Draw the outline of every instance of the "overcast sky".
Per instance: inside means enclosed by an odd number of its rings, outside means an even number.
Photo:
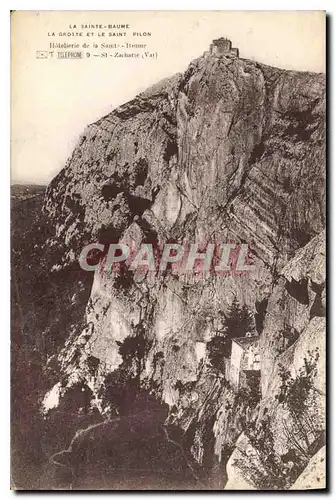
[[[239,48],[241,57],[247,58],[282,68],[320,72],[325,70],[325,18],[322,12],[172,12],[55,12],[38,13],[30,12],[15,12],[12,19],[12,182],[29,183],[48,183],[64,165],[85,127],[160,79],[185,70],[191,60],[199,56],[206,50],[213,39],[222,36],[230,38],[235,46]],[[147,43],[149,52],[158,52],[158,59],[137,59],[93,58],[78,60],[36,59],[36,51],[47,51],[50,43],[121,43],[121,41],[131,43]],[[81,24],[130,24],[126,37],[87,37],[86,33],[94,30],[79,28]],[[85,37],[59,36],[58,32],[76,32],[83,31]],[[152,37],[133,36],[133,32],[152,32]]]

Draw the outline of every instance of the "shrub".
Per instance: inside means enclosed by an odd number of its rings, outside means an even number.
[[[136,376],[140,379],[141,372],[144,367],[145,358],[149,351],[152,345],[152,341],[146,338],[145,333],[145,329],[141,323],[134,328],[135,332],[133,336],[126,337],[122,342],[117,341],[119,348],[119,353],[122,357],[123,361],[125,367],[131,368],[133,366],[133,362],[135,362]]]
[[[274,436],[272,430],[270,416],[266,413],[258,423],[252,421],[246,425],[245,433],[255,451],[254,455],[245,456],[236,460],[235,465],[244,473],[245,477],[258,487],[258,489],[283,490],[289,488],[303,468],[301,464],[292,466],[276,453],[274,443]],[[240,453],[244,454],[242,449]]]
[[[280,371],[281,382],[280,391],[276,398],[281,405],[288,410],[290,419],[283,419],[284,431],[288,445],[288,451],[280,456],[276,453],[270,415],[266,408],[262,419],[257,422],[246,423],[245,433],[255,451],[255,455],[237,459],[236,464],[251,481],[260,489],[288,489],[293,483],[306,466],[309,460],[324,443],[324,432],[318,424],[318,420],[311,417],[311,395],[315,391],[314,382],[317,372],[316,367],[319,356],[317,348],[314,352],[308,351],[308,356],[304,358],[304,364],[294,379],[288,370],[282,367]]]
[[[223,330],[217,331],[215,335],[207,344],[207,353],[211,366],[221,373],[225,373],[225,358],[230,358],[232,339],[245,336],[248,331],[254,330],[254,323],[252,315],[246,305],[240,306],[236,298],[233,302],[229,312],[225,317]]]
[[[284,422],[285,432],[290,443],[300,456],[306,459],[311,458],[315,442],[319,442],[325,433],[312,413],[311,396],[316,390],[314,386],[314,381],[317,374],[317,362],[319,358],[318,348],[314,351],[308,351],[308,356],[304,358],[304,363],[298,372],[295,378],[291,376],[290,372],[282,367],[280,371],[281,383],[279,394],[276,397],[283,406],[288,409],[292,422],[290,427]]]

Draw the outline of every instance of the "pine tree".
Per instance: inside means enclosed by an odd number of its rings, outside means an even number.
[[[229,339],[245,336],[248,331],[254,330],[254,324],[251,312],[249,310],[245,304],[241,308],[239,303],[235,297],[229,312],[225,319],[226,334]]]
[[[225,362],[224,358],[228,358],[230,356],[231,348],[231,341],[226,338],[225,334],[217,333],[207,344],[208,357],[211,364],[214,367],[220,372],[224,372],[225,368]]]
[[[233,338],[244,337],[246,333],[254,329],[254,324],[252,315],[246,305],[240,306],[238,300],[235,298],[228,313],[225,317],[224,326],[224,330],[216,332],[216,334],[207,344],[208,357],[212,366],[219,371],[224,373],[225,367],[225,363],[224,358],[229,358],[231,354],[231,346]]]

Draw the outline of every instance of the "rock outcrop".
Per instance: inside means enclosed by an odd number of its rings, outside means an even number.
[[[304,490],[325,489],[326,485],[326,478],[325,455],[325,447],[323,447],[311,458],[305,470],[301,474],[292,486],[290,490]]]
[[[143,334],[145,346],[140,360],[129,363],[128,378],[136,378],[169,406],[168,421],[183,432],[183,443],[196,461],[209,470],[209,489],[233,488],[236,481],[251,488],[289,488],[323,443],[325,389],[324,385],[325,277],[324,265],[325,189],[324,143],[325,103],[325,80],[322,74],[281,70],[240,58],[235,54],[211,50],[192,62],[184,73],[161,82],[87,127],[67,164],[49,185],[45,198],[44,211],[54,231],[44,247],[51,257],[51,268],[54,273],[78,268],[78,257],[84,245],[97,241],[105,244],[131,241],[136,245],[147,241],[159,248],[168,241],[178,243],[247,243],[256,270],[240,275],[194,277],[169,273],[130,273],[120,277],[99,267],[95,272],[90,296],[82,323],[74,324],[63,347],[53,357],[59,365],[58,397],[62,398],[76,383],[90,389],[90,408],[97,408],[102,415],[108,415],[112,408],[106,402],[106,381],[124,369],[120,347],[125,340]],[[214,372],[209,364],[207,344],[219,330],[218,324],[228,312],[234,297],[254,315],[256,328],[260,335],[261,363],[261,400],[250,399],[232,389],[222,375]],[[309,379],[303,416],[294,415],[286,398],[296,380],[301,377]],[[262,472],[255,481],[249,453],[259,455],[270,453],[271,467],[264,462],[252,464]],[[269,448],[262,452],[254,429],[262,425]],[[278,468],[287,480],[277,482],[272,478]],[[50,392],[44,401],[46,413],[49,407]],[[303,372],[311,361],[311,373]]]

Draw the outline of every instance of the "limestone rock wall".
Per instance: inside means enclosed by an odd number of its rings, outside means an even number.
[[[178,243],[238,242],[248,243],[256,268],[250,275],[221,277],[210,275],[201,281],[192,276],[135,274],[122,281],[100,268],[96,270],[84,320],[85,327],[69,331],[66,345],[56,356],[66,379],[62,386],[63,393],[78,379],[92,390],[92,404],[104,412],[98,395],[105,378],[120,366],[119,342],[132,335],[139,324],[144,328],[150,347],[143,361],[141,380],[155,382],[157,393],[170,407],[170,420],[184,430],[188,448],[199,463],[207,463],[213,473],[214,482],[221,490],[227,481],[232,487],[236,443],[248,423],[258,421],[266,409],[272,416],[276,452],[283,455],[288,452],[288,441],[283,439],[282,420],[286,418],[275,397],[281,384],[278,367],[285,366],[295,377],[309,349],[318,348],[321,352],[312,403],[324,427],[323,403],[324,399],[323,372],[325,285],[323,265],[325,183],[324,150],[325,83],[323,75],[282,70],[239,58],[217,57],[210,51],[192,62],[184,73],[161,82],[87,127],[67,164],[49,185],[43,209],[54,231],[46,244],[54,272],[75,268],[83,245],[96,241],[106,244],[119,241],[152,242],[159,247],[168,240]],[[266,315],[260,326],[262,401],[252,409],[220,379],[215,379],[207,367],[206,344],[214,335],[220,314],[227,312],[235,297],[255,313],[261,302],[267,303]],[[99,366],[93,376],[87,363],[93,356]],[[227,472],[224,465],[231,454]]]

